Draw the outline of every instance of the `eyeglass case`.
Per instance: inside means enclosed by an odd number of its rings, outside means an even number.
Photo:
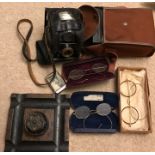
[[[117,117],[118,103],[118,96],[116,93],[108,92],[99,92],[81,91],[79,92],[74,92],[71,97],[71,107],[72,107],[74,111],[71,115],[70,120],[70,129],[74,132],[81,133],[79,132],[86,133],[104,133],[102,132],[112,133],[116,132],[119,128],[118,115]],[[106,116],[101,116],[97,114],[95,114],[89,115],[87,119],[83,121],[82,119],[78,119],[75,115],[75,110],[79,107],[83,106],[87,106],[90,110],[94,110],[102,103],[107,103],[116,111],[114,112],[110,112],[107,116],[111,119],[112,125],[111,124],[107,118]],[[85,124],[85,125],[83,124],[84,122]],[[100,129],[99,127],[100,125]]]
[[[148,77],[146,68],[136,67],[129,67],[121,66],[123,67],[118,67],[118,84],[119,104],[120,132],[133,133],[151,133],[152,131],[151,106],[150,100],[149,98],[150,94],[149,90]],[[126,96],[124,96],[129,90],[130,95]],[[128,81],[128,85],[125,84],[125,81]],[[128,108],[126,107],[131,107],[127,111]],[[132,84],[134,84],[134,88],[133,86]]]
[[[111,52],[108,52],[104,55],[105,56],[86,59],[85,59],[64,64],[63,63],[62,70],[62,74],[66,82],[68,88],[77,86],[85,84],[88,84],[104,80],[106,80],[110,79],[114,77],[115,67],[117,56],[116,54]],[[71,73],[75,72],[74,71],[76,72],[74,76],[75,76],[75,79],[71,78],[70,77]],[[81,76],[81,78],[77,78],[77,76]],[[93,70],[96,69],[95,71]],[[101,64],[101,68],[100,66]],[[104,66],[104,70],[103,68]],[[83,73],[83,77],[82,75]]]

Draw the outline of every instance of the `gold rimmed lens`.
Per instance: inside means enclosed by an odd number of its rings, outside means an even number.
[[[132,125],[136,123],[139,119],[139,113],[137,109],[135,107],[131,106],[127,106],[125,107],[121,110],[122,116],[122,118],[123,122],[129,125]]]
[[[122,116],[122,118],[123,122],[127,124],[131,127],[131,125],[135,124],[139,119],[139,113],[137,109],[135,107],[131,106],[131,97],[135,95],[137,91],[137,87],[135,83],[133,81],[126,79],[128,80],[123,81],[120,86],[121,87],[120,90],[121,88],[120,94],[125,97],[127,97],[127,102],[128,106],[124,107],[121,112]]]
[[[129,97],[134,96],[137,90],[136,84],[133,82],[129,80],[126,80],[122,82],[120,86],[120,91],[121,95],[126,96],[124,97]]]

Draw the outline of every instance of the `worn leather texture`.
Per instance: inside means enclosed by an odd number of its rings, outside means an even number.
[[[105,40],[107,42],[118,42],[137,43],[143,44],[143,43],[155,45],[155,32],[153,20],[153,14],[151,9],[147,9],[137,8],[138,9],[133,8],[129,9],[131,8],[105,8],[104,12]],[[137,26],[137,30],[136,28]]]
[[[155,47],[155,32],[153,18],[153,14],[151,9],[134,8],[130,8],[118,7],[116,8],[104,8],[103,11],[103,23],[103,37],[102,44],[100,45],[91,45],[88,48],[89,51],[97,55],[102,55],[105,51],[105,49],[110,48],[115,50],[119,57],[147,57],[153,55]]]

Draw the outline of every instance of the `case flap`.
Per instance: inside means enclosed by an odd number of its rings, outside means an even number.
[[[104,41],[107,42],[125,43],[142,44],[155,45],[155,31],[154,26],[153,15],[152,10],[148,9],[138,8],[105,8],[104,11]]]

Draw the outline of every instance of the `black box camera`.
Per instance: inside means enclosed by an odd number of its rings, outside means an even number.
[[[71,8],[46,8],[45,13],[45,17],[44,34],[42,40],[36,42],[37,53],[37,57],[39,64],[46,65],[53,63],[50,61],[57,61],[62,62],[68,60],[72,60],[78,58],[79,58],[83,45],[83,32],[84,28],[83,17],[79,9]]]

